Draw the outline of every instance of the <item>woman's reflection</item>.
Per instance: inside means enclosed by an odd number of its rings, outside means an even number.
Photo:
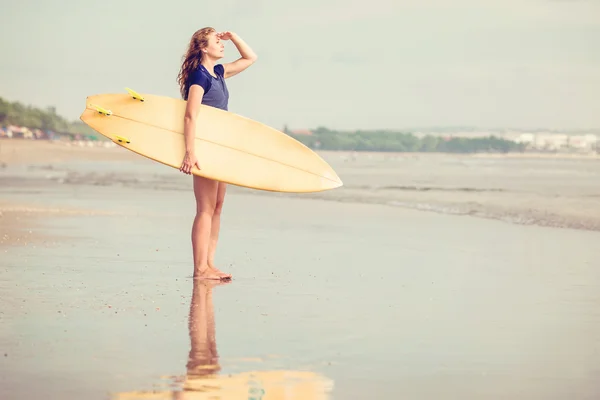
[[[191,346],[186,365],[186,375],[175,380],[182,390],[159,390],[119,393],[114,399],[125,400],[154,399],[184,400],[225,399],[256,400],[323,400],[327,399],[333,383],[328,379],[309,371],[277,370],[267,371],[255,370],[231,374],[222,374],[216,344],[215,321],[213,303],[213,289],[217,286],[228,284],[232,281],[195,280],[193,282],[193,288],[190,306],[188,326]]]
[[[188,379],[207,378],[219,372],[220,371],[219,358],[216,346],[214,310],[212,298],[212,291],[215,286],[229,283],[226,281],[220,281],[200,280],[194,279],[188,325],[191,344],[187,365],[186,363]]]
[[[219,391],[223,390],[218,374],[221,369],[216,344],[215,322],[213,300],[213,289],[217,286],[231,283],[228,281],[223,281],[194,279],[192,297],[190,303],[188,326],[191,345],[186,366],[187,373],[183,385],[183,390],[177,398],[186,398],[193,396],[193,392]]]

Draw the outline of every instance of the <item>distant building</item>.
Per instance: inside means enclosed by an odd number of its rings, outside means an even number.
[[[597,148],[598,139],[596,135],[590,134],[585,135],[577,135],[569,137],[569,147],[576,149],[585,150],[593,150]]]
[[[514,142],[527,145],[528,147],[533,145],[535,142],[535,134],[531,133],[510,133],[505,136],[505,139],[514,141]]]
[[[537,149],[548,150],[559,150],[568,147],[569,136],[565,134],[541,134],[535,136],[535,146]]]
[[[291,130],[290,133],[294,135],[313,135],[312,131],[311,131],[307,129],[294,129],[296,130]]]

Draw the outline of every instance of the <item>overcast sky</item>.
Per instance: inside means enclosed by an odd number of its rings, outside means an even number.
[[[172,1],[112,0],[83,1],[2,0],[0,56],[0,96],[12,101],[16,100],[42,107],[56,105],[58,113],[75,120],[84,109],[86,94],[123,92],[126,85],[142,93],[179,97],[176,79],[182,55],[193,32],[204,25],[237,32],[259,54],[259,61],[244,73],[228,80],[231,95],[230,110],[281,129],[286,122],[291,128],[315,128],[319,126],[341,129],[393,129],[420,126],[472,125],[485,127],[600,128],[600,0],[266,0]],[[238,55],[232,43],[227,44],[225,62],[234,60]]]

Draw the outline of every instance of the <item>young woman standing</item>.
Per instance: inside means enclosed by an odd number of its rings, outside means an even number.
[[[255,62],[257,57],[250,47],[234,32],[218,32],[209,27],[196,31],[191,39],[178,76],[178,81],[182,97],[187,103],[184,120],[185,154],[179,171],[189,175],[193,167],[201,168],[202,160],[198,160],[195,154],[194,141],[199,108],[201,104],[228,110],[229,91],[224,80],[243,71]],[[196,214],[192,228],[192,240],[194,267],[194,278],[219,280],[232,278],[230,274],[223,273],[214,265],[214,260],[220,227],[220,218],[226,190],[226,184],[199,176],[193,175],[193,185],[196,202]],[[234,62],[222,64],[217,63],[224,55],[224,42],[230,39],[239,51],[241,57]]]

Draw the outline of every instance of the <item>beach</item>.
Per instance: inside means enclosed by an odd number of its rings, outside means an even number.
[[[594,157],[322,152],[345,183],[341,189],[317,194],[277,194],[229,186],[225,204],[217,261],[220,269],[233,274],[232,282],[215,287],[192,280],[190,231],[195,209],[190,177],[120,148],[36,141],[3,140],[0,149],[0,399],[50,398],[71,399],[206,399],[210,398],[317,399],[565,399],[597,399],[600,395],[597,377],[600,370],[600,181],[600,158]]]
[[[276,194],[276,196],[369,204],[378,204],[448,214],[476,216],[520,224],[600,231],[600,193],[598,187],[600,180],[600,155],[572,154],[472,154],[319,152],[341,175],[345,186],[335,191],[311,194]],[[188,180],[168,169],[158,168],[146,159],[114,146],[106,148],[106,144],[93,146],[83,143],[6,140],[0,142],[0,166],[9,164],[23,172],[47,180],[74,185],[145,187],[160,190],[189,190]],[[275,195],[267,192],[253,191],[232,187],[230,191],[252,195]],[[126,162],[137,169],[124,174],[117,169]],[[109,169],[96,168],[98,162]],[[149,174],[147,170],[161,172]]]

